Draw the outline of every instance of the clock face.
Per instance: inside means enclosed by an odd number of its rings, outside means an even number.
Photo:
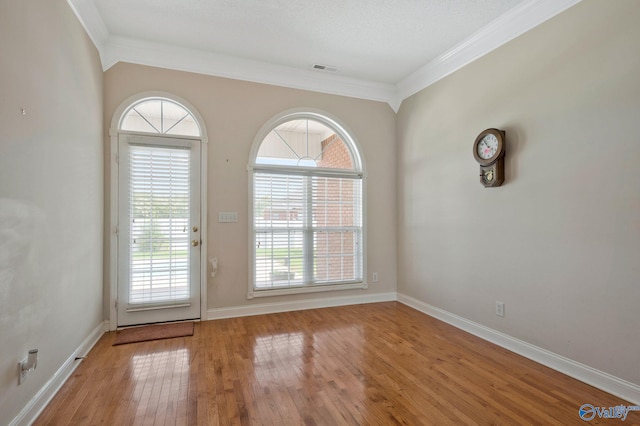
[[[498,140],[495,135],[491,134],[486,134],[482,139],[477,146],[477,154],[481,159],[486,160],[492,157],[496,154],[499,145]]]
[[[505,145],[505,131],[494,128],[489,128],[479,134],[476,138],[473,145],[473,155],[475,159],[480,165],[480,182],[486,187],[496,187],[501,186],[504,181],[504,167]]]

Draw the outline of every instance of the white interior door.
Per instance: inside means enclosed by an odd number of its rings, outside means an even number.
[[[185,139],[121,134],[119,138],[118,169],[119,173],[118,206],[118,259],[117,322],[119,326],[200,318],[200,248],[201,244],[200,217],[200,141]]]

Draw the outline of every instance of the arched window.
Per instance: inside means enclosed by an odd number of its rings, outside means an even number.
[[[196,109],[186,101],[169,93],[157,92],[146,92],[134,95],[122,102],[114,112],[110,128],[111,143],[110,196],[110,228],[115,231],[111,233],[109,255],[110,277],[110,328],[128,325],[199,318],[206,314],[207,256],[207,209],[207,135],[205,122]]]
[[[165,135],[200,136],[201,132],[196,120],[193,116],[186,108],[174,101],[163,98],[147,98],[139,101],[129,107],[122,116],[119,128],[120,130],[161,134]]]
[[[253,275],[248,297],[287,293],[326,290],[333,288],[362,288],[364,284],[363,168],[361,156],[353,139],[339,123],[323,114],[306,112],[287,113],[264,126],[254,143],[250,165],[250,189],[252,204],[250,214],[252,221],[252,265]]]

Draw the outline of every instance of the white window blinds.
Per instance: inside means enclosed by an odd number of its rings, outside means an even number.
[[[255,170],[253,186],[254,195],[255,289],[356,282],[362,281],[363,276],[362,253],[362,175],[354,172],[334,173],[325,176],[317,173],[286,173]]]
[[[189,149],[131,145],[129,152],[129,206],[130,234],[129,249],[130,271],[130,288],[129,303],[162,303],[190,299],[189,266],[190,158],[191,153]]]

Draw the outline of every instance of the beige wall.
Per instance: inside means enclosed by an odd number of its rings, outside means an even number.
[[[204,118],[208,131],[209,255],[219,257],[219,274],[208,282],[208,308],[390,292],[399,292],[630,381],[640,383],[637,301],[640,297],[640,146],[637,122],[640,111],[640,58],[638,54],[640,3],[634,0],[601,1],[587,0],[403,102],[397,119],[387,104],[121,63],[102,74],[95,49],[64,0],[0,0],[0,311],[0,425],[9,423],[107,314],[109,270],[102,271],[103,223],[103,166],[109,200],[109,140],[106,130],[118,105],[134,93],[159,90],[185,98]],[[381,281],[366,290],[246,300],[248,278],[247,165],[250,147],[259,128],[277,112],[302,107],[324,110],[346,124],[360,144],[367,168],[368,276],[378,271]],[[493,126],[507,130],[506,182],[501,188],[484,189],[470,148],[478,132]],[[38,368],[24,385],[17,387],[17,362],[33,347],[41,349]],[[238,211],[239,223],[219,224],[218,211]],[[505,319],[493,314],[496,299],[506,303]]]
[[[102,224],[103,198],[102,142],[102,72],[96,50],[65,1],[25,0],[18,1],[0,0],[0,425],[9,424],[90,334],[103,320],[102,297]],[[39,348],[39,365],[23,385],[18,386],[17,365],[31,348]]]
[[[603,1],[587,0],[406,100],[398,114],[398,289],[401,293],[640,385],[640,351],[638,303],[640,296],[640,60],[638,53],[640,2],[633,0]],[[507,135],[506,182],[501,188],[484,189],[479,182],[479,168],[471,152],[475,137],[489,126],[504,129]],[[496,300],[506,302],[506,317],[500,318],[493,313]]]
[[[354,295],[363,295],[396,291],[396,223],[395,206],[388,201],[395,199],[395,115],[387,104],[202,75],[123,63],[119,63],[106,72],[104,88],[105,98],[104,117],[105,123],[111,123],[115,109],[130,96],[147,91],[162,91],[181,97],[193,105],[202,116],[208,131],[208,220],[209,232],[208,239],[209,255],[219,259],[219,273],[208,281],[208,308],[237,307],[251,304]],[[369,278],[374,271],[379,273],[380,283],[370,283],[368,290],[329,292],[294,296],[247,299],[248,279],[248,185],[247,166],[251,146],[261,126],[275,115],[286,110],[305,107],[322,110],[338,118],[352,131],[362,149],[368,172],[368,258]],[[218,223],[218,211],[238,211],[238,223]],[[105,134],[107,149],[110,138]],[[110,285],[107,275],[104,286]],[[107,288],[105,299],[109,301]]]

